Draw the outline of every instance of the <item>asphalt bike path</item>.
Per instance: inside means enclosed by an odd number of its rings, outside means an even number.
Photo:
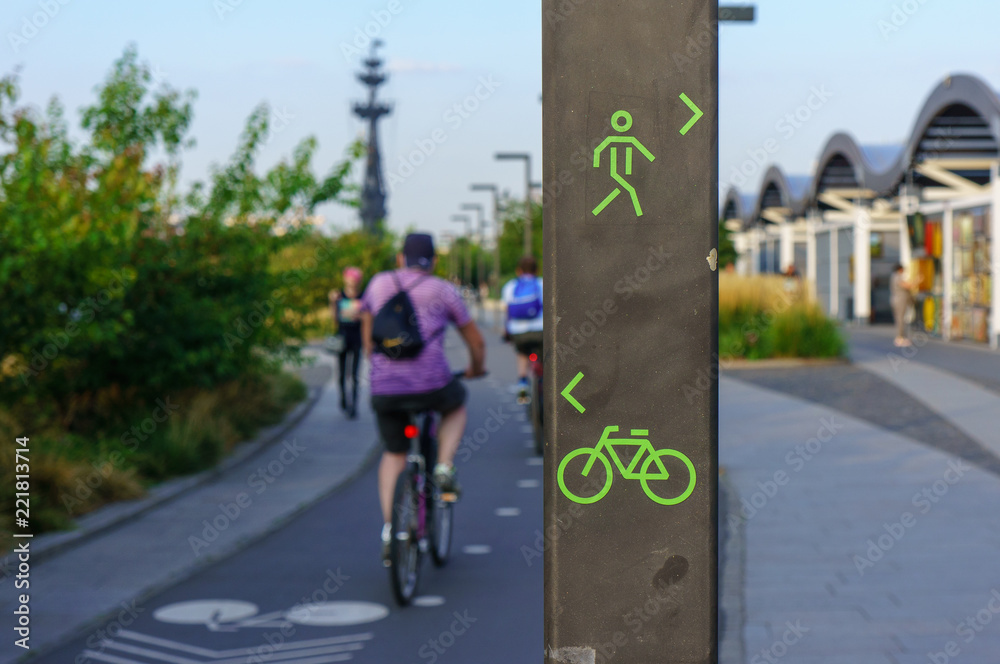
[[[140,602],[127,604],[100,627],[79,635],[66,645],[34,661],[49,663],[106,662],[113,664],[277,662],[316,664],[327,662],[540,662],[543,648],[543,570],[541,562],[542,466],[532,452],[530,426],[509,388],[514,381],[513,352],[487,331],[489,377],[465,383],[470,392],[467,437],[457,457],[464,497],[456,506],[452,558],[447,567],[437,570],[426,556],[415,606],[399,609],[393,600],[388,573],[379,560],[380,517],[376,493],[376,469],[374,463],[362,475],[308,509],[281,528],[239,552]],[[454,334],[447,341],[453,367],[465,366],[464,347]]]

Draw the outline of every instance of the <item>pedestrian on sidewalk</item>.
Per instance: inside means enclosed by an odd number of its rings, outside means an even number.
[[[891,303],[896,329],[896,336],[893,344],[898,347],[907,347],[913,345],[908,338],[908,331],[906,321],[906,317],[913,300],[910,282],[905,278],[904,267],[900,264],[895,264],[890,280],[890,287]]]
[[[337,334],[342,341],[338,356],[340,401],[341,409],[351,420],[357,416],[358,377],[362,346],[361,331],[361,302],[362,292],[361,285],[363,274],[359,268],[351,266],[343,271],[343,288],[339,291],[331,291],[330,295],[333,317],[337,325]],[[348,399],[348,376],[350,385],[350,399]]]

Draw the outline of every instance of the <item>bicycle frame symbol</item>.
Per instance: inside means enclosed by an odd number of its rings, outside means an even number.
[[[695,489],[696,477],[694,465],[686,455],[674,449],[654,449],[648,438],[648,429],[630,429],[630,437],[610,438],[610,434],[618,432],[619,426],[607,426],[596,446],[576,449],[565,456],[558,467],[557,477],[559,486],[565,496],[576,503],[590,504],[601,500],[610,490],[613,478],[612,459],[623,479],[639,480],[647,496],[656,503],[663,505],[675,505],[687,499]],[[598,492],[591,496],[581,496],[574,493],[566,486],[565,477],[569,463],[581,455],[590,455],[580,473],[584,477],[588,477],[596,461],[600,460],[606,470],[604,483]],[[666,480],[671,477],[663,462],[664,457],[678,458],[685,466],[689,474],[689,480],[684,491],[679,496],[666,498],[657,495],[648,482]],[[614,447],[620,444],[640,447],[626,468]],[[642,460],[641,471],[635,471]]]

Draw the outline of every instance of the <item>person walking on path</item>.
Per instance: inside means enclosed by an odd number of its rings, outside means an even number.
[[[906,316],[912,303],[911,284],[905,279],[904,270],[902,264],[895,264],[890,280],[890,287],[891,303],[896,329],[896,335],[893,344],[898,347],[906,347],[912,345],[909,339],[906,321]]]
[[[361,291],[362,271],[356,267],[348,267],[343,272],[344,286],[340,291],[331,291],[330,296],[334,319],[337,325],[337,333],[342,339],[341,349],[338,354],[340,401],[341,408],[351,420],[357,416],[358,377],[362,346],[361,329]],[[347,389],[348,376],[350,380],[350,400]]]

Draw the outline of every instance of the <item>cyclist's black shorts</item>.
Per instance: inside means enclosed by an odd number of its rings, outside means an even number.
[[[542,349],[543,339],[543,331],[531,331],[523,333],[511,335],[511,339],[517,353],[523,355],[529,355],[533,352],[540,353]]]
[[[425,393],[393,395],[373,395],[371,401],[372,407],[375,412],[380,436],[388,452],[397,453],[406,453],[409,449],[409,442],[404,433],[405,426],[411,423],[411,414],[432,411],[445,415],[464,405],[467,394],[466,388],[459,379],[454,378],[449,384],[437,390]]]

